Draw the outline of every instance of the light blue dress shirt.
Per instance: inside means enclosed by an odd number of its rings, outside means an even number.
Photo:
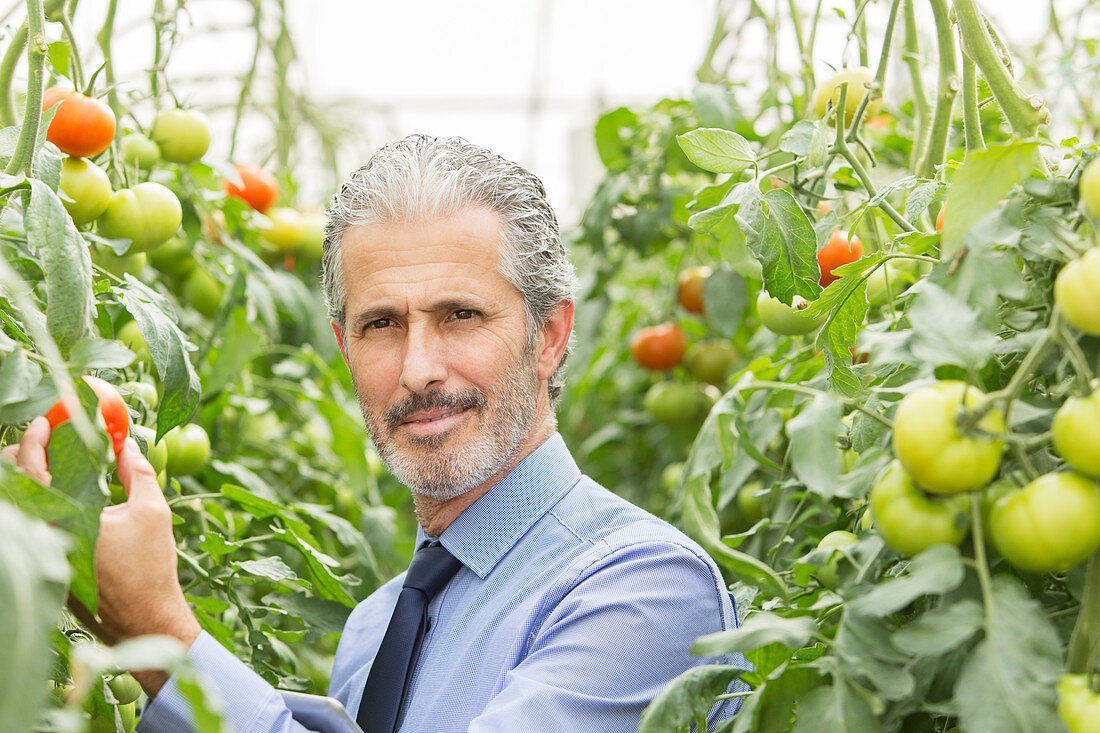
[[[743,658],[704,660],[688,653],[696,636],[736,627],[736,612],[717,567],[704,551],[677,529],[610,492],[582,475],[559,434],[553,435],[468,508],[437,538],[464,566],[429,605],[430,625],[410,679],[398,724],[400,733],[441,732],[635,733],[644,707],[679,673],[710,660],[747,667]],[[188,652],[198,669],[211,677],[227,700],[227,717],[236,733],[301,733],[307,729],[292,720],[276,691],[204,632]],[[387,626],[404,578],[402,573],[355,607],[345,626],[336,655],[329,691],[355,717],[367,676]],[[190,733],[186,706],[171,680],[141,715],[140,733]],[[718,703],[709,715],[711,724],[737,712],[739,699]],[[420,529],[417,544],[428,538]]]

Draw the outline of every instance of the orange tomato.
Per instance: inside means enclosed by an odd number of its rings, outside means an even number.
[[[818,251],[817,256],[820,272],[820,283],[823,288],[840,278],[833,274],[833,270],[841,266],[855,261],[863,256],[863,247],[859,238],[853,236],[850,240],[846,231],[838,230],[833,232],[827,244]]]
[[[670,370],[681,362],[686,350],[686,335],[676,324],[666,323],[642,329],[633,337],[631,345],[631,355],[640,366],[652,370]]]
[[[274,176],[259,166],[248,164],[236,164],[235,168],[241,181],[241,186],[227,179],[225,183],[225,189],[228,194],[246,202],[254,209],[262,213],[266,212],[275,202],[278,196],[278,184]]]
[[[98,410],[103,419],[115,455],[122,451],[125,440],[129,434],[129,413],[125,402],[121,394],[112,384],[94,376],[83,376],[84,381],[93,389],[99,400]],[[63,401],[59,399],[45,414],[52,430],[71,419],[69,413]]]
[[[678,276],[678,303],[687,311],[698,314],[702,313],[704,308],[703,293],[705,282],[712,272],[712,268],[708,266],[694,266],[681,271]]]
[[[46,139],[55,145],[65,154],[76,157],[93,157],[103,152],[114,139],[116,128],[115,114],[106,103],[73,90],[54,85],[43,94],[42,108],[44,112],[60,102],[48,128]]]

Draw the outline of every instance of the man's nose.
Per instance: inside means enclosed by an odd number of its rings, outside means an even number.
[[[410,324],[406,337],[400,384],[410,391],[420,393],[442,385],[448,375],[445,346],[438,335],[429,328],[416,324]]]

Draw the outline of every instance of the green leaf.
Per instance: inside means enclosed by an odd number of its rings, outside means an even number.
[[[765,287],[772,296],[790,306],[795,294],[812,301],[822,291],[818,283],[820,275],[816,254],[817,239],[812,224],[801,207],[788,191],[776,188],[763,194],[762,205],[763,225],[758,237],[747,236],[748,246],[760,263]]]
[[[839,301],[839,306],[835,309],[817,337],[818,342],[824,341],[826,370],[832,384],[839,393],[848,396],[857,396],[864,390],[852,367],[857,335],[863,326],[868,309],[866,294],[866,281],[858,277],[843,277],[829,285],[829,289],[835,287],[842,289],[848,295]],[[858,263],[852,263],[836,270],[841,271]]]
[[[780,150],[799,156],[806,156],[810,151],[815,131],[815,126],[813,122],[803,120],[797,123],[782,135],[779,146]]]
[[[245,308],[237,308],[232,311],[225,330],[221,335],[217,349],[211,351],[212,369],[203,381],[208,394],[216,393],[233,380],[238,379],[246,372],[249,362],[262,352],[265,340],[248,316]]]
[[[41,370],[38,365],[28,359],[25,350],[21,348],[17,348],[8,355],[0,365],[0,406],[21,402],[29,398],[33,389],[41,379]]]
[[[905,200],[905,218],[910,221],[915,221],[920,214],[926,210],[943,184],[934,181],[924,183],[915,187]]]
[[[853,612],[874,617],[880,617],[895,613],[922,596],[943,594],[959,586],[965,578],[965,570],[957,548],[949,545],[934,545],[912,559],[905,571],[892,579],[882,582],[864,595],[852,600],[848,605]]]
[[[162,297],[127,273],[123,285],[112,289],[120,298],[124,306],[133,316],[146,343],[163,385],[163,396],[157,415],[157,440],[174,427],[188,420],[197,407],[201,396],[201,386],[199,378],[186,353],[193,347],[175,322],[175,313]]]
[[[290,527],[284,530],[276,530],[276,534],[280,540],[300,551],[305,560],[310,571],[310,576],[318,596],[330,600],[336,601],[350,607],[355,606],[355,601],[347,592],[343,586],[351,579],[333,574],[332,568],[340,567],[338,562],[322,552]]]
[[[916,656],[938,656],[954,649],[971,638],[982,626],[983,618],[981,605],[972,599],[965,599],[955,603],[933,609],[921,615],[893,634],[893,642],[900,649]]]
[[[54,662],[50,641],[64,601],[69,569],[65,556],[66,542],[64,535],[41,522],[24,515],[8,504],[0,501],[0,640],[4,658],[0,666],[0,717],[6,730],[17,731],[31,730],[46,704],[47,681]],[[0,472],[0,491],[7,488],[8,475]]]
[[[701,128],[676,136],[681,148],[690,160],[702,169],[717,173],[737,174],[756,163],[750,144],[745,138],[736,133],[718,128]]]
[[[741,275],[722,266],[713,272],[704,283],[703,301],[705,305],[704,316],[708,326],[717,335],[732,337],[738,330],[743,322],[747,301],[747,290],[745,280]]]
[[[64,41],[56,41],[49,44],[47,48],[47,57],[51,66],[58,76],[70,77],[70,72],[69,67],[71,55],[71,50],[69,44]]]
[[[788,618],[762,611],[751,613],[739,628],[705,635],[696,639],[691,650],[693,654],[706,657],[715,657],[736,653],[746,653],[773,643],[778,643],[789,649],[797,649],[807,645],[817,629],[817,625],[813,619],[808,617],[796,617]]]
[[[930,281],[925,281],[920,284],[919,293],[914,297],[908,313],[913,329],[909,347],[915,359],[933,367],[948,364],[956,365],[968,370],[977,371],[991,356],[997,344],[996,336],[981,325],[978,314],[964,302]]]
[[[232,566],[248,574],[269,579],[277,582],[285,580],[299,580],[297,575],[279,556],[269,556],[258,559],[232,563]]]
[[[835,655],[842,661],[841,674],[852,679],[863,679],[873,689],[878,690],[887,700],[903,700],[913,697],[916,687],[916,680],[909,668],[910,658],[892,645],[890,633],[893,627],[883,619],[869,617],[849,609],[844,615],[834,642]]]
[[[80,342],[73,348],[70,360],[74,370],[80,372],[102,369],[120,369],[130,365],[134,359],[134,354],[128,349],[117,341],[102,339],[89,339]]]
[[[812,492],[829,499],[835,495],[840,471],[840,459],[837,440],[842,431],[840,403],[830,395],[818,394],[795,416],[788,421],[786,428],[790,441],[787,455],[793,473]]]
[[[310,596],[302,592],[291,594],[279,594],[272,599],[271,603],[281,608],[292,616],[302,619],[312,630],[320,634],[341,633],[351,611],[349,607],[343,604]]]
[[[697,475],[686,479],[683,489],[683,519],[686,533],[694,539],[723,567],[739,580],[759,587],[774,595],[785,597],[788,592],[784,581],[767,564],[748,554],[730,548],[721,540],[718,516],[711,502],[710,492],[706,477]]]
[[[79,341],[91,335],[95,305],[92,293],[92,269],[88,248],[56,194],[47,184],[30,178],[31,191],[24,216],[24,222],[28,244],[38,259],[45,274],[47,328],[64,356]]]
[[[668,733],[688,726],[695,721],[705,717],[719,695],[724,694],[742,669],[727,665],[703,665],[688,670],[673,680],[656,696],[642,714],[637,733]]]
[[[971,653],[964,664],[955,687],[955,702],[958,706],[960,726],[969,733],[1059,733],[1065,730],[1057,711],[1056,683],[1062,671],[1062,652],[1059,637],[1045,610],[1016,579],[1005,575],[998,575],[993,580],[993,592],[987,611],[986,637]]]
[[[877,733],[884,730],[874,715],[865,699],[861,696],[856,694],[845,684],[819,686],[810,691],[799,704],[797,719],[793,729],[793,733],[820,733],[825,730],[831,733]]]
[[[282,506],[274,502],[257,496],[245,489],[231,484],[224,484],[221,489],[222,495],[227,499],[234,502],[251,515],[258,518],[265,518],[273,516],[283,516],[284,510]]]
[[[632,143],[634,132],[638,125],[638,115],[626,107],[621,107],[601,116],[597,122],[594,129],[596,148],[601,160],[607,169],[614,172],[622,171],[628,168],[630,161],[637,151]]]
[[[1015,141],[990,144],[987,150],[968,152],[965,161],[950,178],[944,217],[942,256],[947,259],[964,246],[970,229],[998,207],[1008,192],[1032,172],[1038,155],[1038,142]]]

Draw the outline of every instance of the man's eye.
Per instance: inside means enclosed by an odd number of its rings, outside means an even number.
[[[369,322],[364,326],[365,330],[380,329],[388,327],[391,323],[390,319],[386,318],[382,318]]]
[[[461,309],[454,312],[453,317],[457,320],[466,320],[471,319],[476,315],[476,311],[469,309]]]

